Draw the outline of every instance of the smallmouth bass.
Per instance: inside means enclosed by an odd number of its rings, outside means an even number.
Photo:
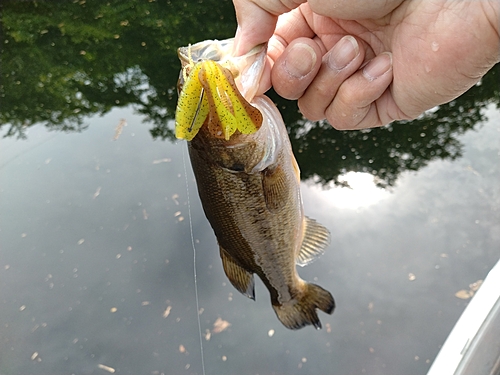
[[[266,45],[258,46],[242,57],[231,57],[233,39],[221,41],[211,40],[180,48],[178,52],[182,65],[178,88],[179,96],[176,113],[176,137],[188,140],[189,154],[204,212],[216,235],[225,274],[236,289],[248,297],[254,299],[254,274],[258,275],[270,292],[271,302],[278,319],[289,329],[297,329],[309,324],[321,328],[316,308],[331,314],[336,306],[332,294],[319,286],[302,280],[297,273],[296,265],[306,265],[323,253],[330,236],[328,230],[314,220],[304,216],[300,190],[300,172],[292,151],[286,128],[278,109],[267,96],[255,96],[264,67],[266,56]]]

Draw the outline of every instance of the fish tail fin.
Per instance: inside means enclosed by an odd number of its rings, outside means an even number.
[[[303,287],[303,291],[298,299],[294,302],[285,303],[281,305],[272,305],[275,311],[279,320],[289,329],[298,329],[306,325],[312,324],[316,329],[323,328],[317,314],[316,309],[319,309],[328,314],[332,314],[335,307],[335,302],[331,293],[319,286],[311,283],[304,282]]]

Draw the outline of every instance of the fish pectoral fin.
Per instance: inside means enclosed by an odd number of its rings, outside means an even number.
[[[267,208],[271,211],[277,210],[286,205],[289,200],[290,189],[287,188],[287,177],[283,169],[280,165],[266,168],[262,173],[262,182],[263,192]]]
[[[296,259],[296,264],[302,267],[312,262],[323,254],[330,241],[330,233],[325,227],[313,219],[306,217],[304,219],[304,234],[301,247]]]
[[[273,306],[278,318],[284,326],[290,329],[298,329],[304,326],[312,324],[316,329],[320,329],[322,326],[315,309],[319,309],[328,314],[332,314],[335,307],[335,302],[333,297],[330,292],[317,285],[302,281],[303,285],[303,291],[295,301]]]
[[[251,299],[255,300],[254,281],[254,275],[246,270],[238,264],[236,262],[232,256],[225,250],[220,245],[220,254],[222,261],[223,267],[226,275],[230,281],[233,286],[240,292]]]

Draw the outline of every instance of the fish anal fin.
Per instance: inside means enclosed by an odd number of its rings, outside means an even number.
[[[255,286],[253,273],[249,272],[239,265],[229,253],[220,246],[220,254],[222,261],[223,267],[226,275],[230,281],[233,286],[240,292],[249,298],[255,300],[255,295],[254,286]]]
[[[335,307],[335,302],[331,293],[319,286],[314,284],[304,282],[303,289],[305,290],[301,294],[298,300],[280,305],[273,305],[273,306],[278,318],[284,326],[290,329],[298,329],[307,325],[312,325],[317,329],[322,328],[321,323],[318,317],[316,309],[319,309],[328,314],[332,314]]]
[[[313,219],[306,217],[304,219],[304,232],[302,244],[296,259],[296,264],[302,267],[312,262],[323,254],[330,241],[330,233],[325,227]]]
[[[285,206],[289,200],[290,189],[287,188],[287,177],[283,169],[280,165],[267,168],[262,172],[262,184],[264,196],[267,208],[271,211],[277,210]]]

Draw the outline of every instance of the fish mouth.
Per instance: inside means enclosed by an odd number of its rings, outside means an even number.
[[[228,140],[235,134],[254,134],[260,127],[263,120],[261,112],[250,104],[257,88],[262,74],[265,58],[265,46],[256,47],[248,54],[241,57],[231,57],[233,39],[223,41],[207,41],[198,43],[192,46],[178,48],[178,53],[182,64],[182,68],[178,84],[179,96],[176,112],[175,127],[175,134],[178,139],[192,140],[205,124],[211,137]]]
[[[223,40],[208,40],[184,47],[178,48],[178,55],[183,71],[188,65],[193,66],[198,62],[210,60],[218,63],[225,68],[230,70],[236,83],[238,89],[248,102],[251,102],[254,97],[263,73],[266,60],[267,47],[267,43],[258,45],[246,54],[241,56],[233,57],[234,38]],[[183,82],[183,75],[182,70],[179,79],[179,85],[182,86]]]

